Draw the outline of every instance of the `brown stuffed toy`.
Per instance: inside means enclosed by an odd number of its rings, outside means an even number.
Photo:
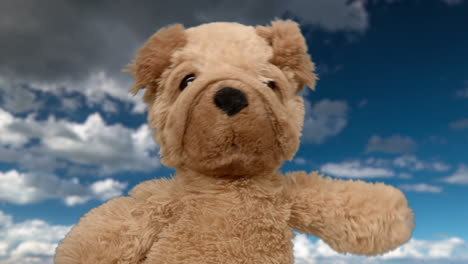
[[[212,23],[186,29],[181,25],[175,25],[162,29],[152,36],[137,53],[134,61],[129,68],[136,80],[131,90],[134,94],[145,88],[144,100],[148,105],[148,119],[160,147],[161,163],[176,168],[176,175],[170,179],[157,179],[141,183],[130,192],[131,197],[118,197],[87,213],[65,238],[56,250],[55,264],[176,264],[293,263],[292,229],[319,237],[338,252],[371,255],[381,254],[397,247],[409,239],[413,228],[413,215],[402,192],[388,185],[325,178],[316,173],[295,172],[284,175],[277,171],[285,160],[290,160],[298,149],[304,115],[303,99],[298,94],[305,85],[314,89],[316,78],[304,39],[296,22],[276,20],[269,26],[246,26],[236,23]]]

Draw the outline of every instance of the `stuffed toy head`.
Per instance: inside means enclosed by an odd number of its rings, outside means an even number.
[[[185,30],[181,25],[175,25],[162,29],[152,36],[137,53],[135,61],[129,66],[136,82],[131,90],[135,94],[141,89],[146,89],[144,100],[149,105],[148,116],[151,128],[156,131],[155,138],[160,147],[161,162],[168,166],[188,169],[213,176],[232,175],[254,175],[271,173],[279,168],[284,160],[290,160],[298,149],[304,115],[303,99],[297,94],[307,85],[314,90],[316,77],[313,72],[314,66],[308,54],[305,42],[296,23],[289,21],[274,21],[270,27],[259,26],[255,27],[232,23],[210,23]]]

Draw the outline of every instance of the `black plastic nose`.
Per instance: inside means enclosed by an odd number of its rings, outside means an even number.
[[[228,116],[233,116],[238,113],[244,108],[248,106],[248,102],[246,97],[244,93],[237,89],[229,87],[222,88],[215,94],[214,101],[217,107],[224,111]]]

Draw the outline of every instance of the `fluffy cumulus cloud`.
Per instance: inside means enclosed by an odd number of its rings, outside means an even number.
[[[325,142],[327,138],[338,135],[346,126],[348,122],[348,118],[349,106],[345,101],[324,99],[312,105],[308,100],[305,100],[305,108],[306,114],[304,122],[303,134],[302,138],[303,142],[308,143],[321,144]]]
[[[453,184],[460,184],[467,185],[468,183],[468,166],[464,165],[466,164],[461,164],[455,172],[451,175],[443,179],[443,181]]]
[[[432,241],[434,240],[421,240],[411,239],[408,243],[397,249],[382,256],[381,258],[385,259],[406,258],[420,260],[424,264],[423,260],[428,262],[432,261],[439,261],[438,263],[455,263],[468,260],[468,245],[466,241],[456,237],[447,238],[447,239]]]
[[[70,163],[86,166],[96,167],[101,174],[108,174],[124,170],[150,170],[159,167],[159,162],[154,153],[157,149],[147,125],[145,124],[136,129],[127,128],[119,124],[108,125],[98,113],[92,114],[82,123],[77,123],[50,117],[46,120],[37,120],[33,114],[23,118],[18,118],[0,108],[0,156],[0,161],[15,162],[28,169],[32,169],[36,171],[56,169]],[[33,164],[29,163],[33,159]]]
[[[347,161],[339,163],[327,163],[321,166],[320,170],[326,174],[327,174],[339,177],[354,178],[380,178],[391,177],[395,176],[395,172],[390,169],[386,168],[382,168],[364,165],[361,161],[357,160],[352,161]]]
[[[338,177],[367,179],[378,178],[397,177],[401,179],[411,179],[413,172],[425,171],[441,173],[449,171],[451,166],[442,161],[428,161],[422,160],[413,155],[402,155],[392,159],[371,157],[364,159],[357,159],[338,162],[330,162],[323,164],[320,168],[321,171],[326,174]],[[421,184],[403,185],[406,191],[432,192],[435,193],[443,191],[441,187],[420,183]]]
[[[396,157],[393,161],[393,165],[398,168],[407,169],[414,171],[428,170],[429,171],[443,172],[447,171],[451,169],[451,166],[441,161],[434,161],[430,162],[421,160],[414,155],[401,155],[403,156]]]
[[[58,80],[54,82],[40,81],[31,81],[26,85],[21,86],[16,82],[6,83],[6,87],[14,86],[20,91],[26,89],[44,94],[47,96],[54,96],[58,97],[63,109],[76,110],[79,106],[78,102],[80,98],[84,98],[84,102],[90,107],[101,107],[103,111],[112,113],[118,111],[118,107],[117,102],[129,103],[133,106],[131,111],[134,113],[141,113],[145,111],[146,107],[142,99],[142,92],[133,97],[128,90],[132,84],[131,80],[120,76],[114,76],[109,74],[104,71],[97,71],[90,74],[82,79],[76,80]]]
[[[0,94],[0,104],[7,110],[13,113],[20,113],[32,111],[36,110],[44,104],[37,97],[33,89],[31,89],[26,85],[22,85],[10,83],[0,76],[0,91],[2,91]]]
[[[419,184],[403,184],[399,185],[400,188],[406,191],[421,192],[435,193],[439,193],[443,191],[442,187],[427,184],[425,183],[421,183]]]
[[[298,165],[303,165],[307,164],[307,160],[301,157],[297,157],[293,159],[293,162]]]
[[[314,242],[304,235],[300,234],[294,238],[294,246],[295,264],[302,264],[331,263],[349,264],[366,263],[370,264],[397,263],[412,263],[416,264],[423,263],[451,263],[462,264],[468,262],[468,243],[460,238],[454,237],[441,240],[422,240],[412,239],[407,243],[400,247],[386,254],[376,257],[364,257],[352,255],[342,255],[337,253],[321,240]]]
[[[66,234],[70,230],[71,226],[56,225],[52,225],[42,220],[36,219],[32,219],[21,222],[14,222],[13,216],[0,211],[0,263],[11,264],[27,264],[52,263],[52,258],[57,244]]]
[[[123,191],[127,187],[127,183],[122,182],[112,179],[106,179],[97,181],[89,185],[82,185],[77,178],[67,179],[60,178],[51,174],[22,173],[14,170],[4,172],[0,172],[0,201],[3,201],[16,204],[30,204],[49,199],[61,199],[67,206],[71,206],[84,203],[92,199],[104,201],[114,197],[122,195]]]
[[[373,152],[396,153],[405,153],[412,152],[416,149],[417,145],[411,137],[398,135],[393,135],[387,138],[378,136],[379,135],[375,135],[370,138],[366,148],[366,152]]]
[[[101,108],[101,110],[110,113],[115,113],[119,111],[119,103],[131,106],[131,113],[142,113],[146,110],[146,106],[142,99],[142,92],[133,97],[129,91],[132,83],[130,79],[113,76],[103,71],[99,71],[88,74],[90,75],[78,80],[57,80],[52,82],[41,80],[38,81],[34,80],[27,82],[3,78],[0,73],[0,103],[4,109],[14,114],[21,113],[25,113],[39,110],[47,101],[53,98],[57,101],[56,105],[48,104],[48,110],[75,111],[85,105],[91,108]]]

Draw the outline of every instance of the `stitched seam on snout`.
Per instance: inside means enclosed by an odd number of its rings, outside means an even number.
[[[181,142],[181,151],[180,155],[185,158],[184,154],[185,152],[185,135],[188,127],[189,121],[190,123],[192,119],[192,115],[190,115],[190,114],[195,106],[199,103],[202,97],[202,96],[206,91],[208,87],[217,82],[223,81],[227,79],[222,79],[220,80],[216,79],[208,82],[204,85],[204,86],[195,96],[187,110],[186,115],[186,119],[184,123],[184,125],[183,132],[181,136],[182,137]]]

